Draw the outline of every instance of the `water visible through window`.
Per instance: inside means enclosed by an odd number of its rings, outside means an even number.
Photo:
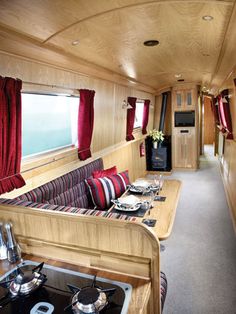
[[[45,95],[22,93],[22,156],[24,157],[41,153],[76,144],[77,138],[77,122],[79,102],[79,97],[74,97],[51,95]]]
[[[134,128],[142,127],[143,112],[144,108],[144,103],[143,101],[140,101],[136,102],[135,119],[134,124]]]

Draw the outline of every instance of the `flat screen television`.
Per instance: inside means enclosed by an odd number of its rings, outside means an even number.
[[[175,112],[175,127],[194,127],[195,125],[195,111],[179,111]]]

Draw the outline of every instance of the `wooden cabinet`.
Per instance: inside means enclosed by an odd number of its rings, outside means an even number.
[[[173,106],[174,111],[183,111],[194,110],[197,104],[196,89],[194,88],[188,88],[190,89],[185,89],[173,90],[172,96],[172,100]]]
[[[184,86],[177,86],[172,89],[172,160],[173,168],[197,169],[198,165],[198,113],[198,108],[197,87],[190,85],[186,85]],[[191,125],[187,127],[183,126],[178,126],[178,124],[175,124],[175,111],[194,111],[195,117],[195,122],[192,127],[192,125],[188,123],[185,125]],[[186,115],[183,115],[183,120]],[[183,124],[187,121],[184,121],[183,123]]]
[[[196,132],[195,127],[190,127],[188,128],[174,128],[173,137],[173,166],[176,168],[189,168],[196,169],[197,167],[197,153]]]

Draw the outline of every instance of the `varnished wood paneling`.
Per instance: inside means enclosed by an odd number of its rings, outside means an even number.
[[[37,255],[44,257],[93,268],[130,275],[151,280],[152,284],[149,298],[150,310],[149,314],[160,314],[160,282],[159,241],[150,228],[140,223],[117,220],[66,213],[62,213],[35,209],[14,207],[15,206],[0,206],[0,217],[2,221],[11,221],[14,226],[14,230],[16,237],[24,252]]]
[[[215,125],[214,116],[211,107],[211,102],[210,98],[205,97],[204,100],[204,144],[213,144],[214,142],[215,136],[214,131],[215,133]]]
[[[230,75],[221,87],[221,89],[229,89],[230,100],[229,101],[233,131],[234,140],[225,140],[224,151],[221,161],[221,172],[229,205],[234,226],[236,232],[236,188],[235,190],[236,182],[236,157],[235,159],[236,153],[236,90],[233,79],[236,78],[236,70],[234,69]]]
[[[235,190],[236,182],[236,157],[235,159],[236,153],[236,141],[229,140],[225,140],[224,154],[221,165],[221,172],[229,205],[232,216],[233,223],[236,231],[236,188]]]
[[[137,90],[103,80],[99,80],[43,64],[3,54],[1,56],[1,75],[8,76],[17,77],[28,83],[23,84],[23,90],[32,91],[50,92],[50,93],[68,90],[78,94],[78,88],[86,88],[96,90],[94,105],[95,114],[94,129],[91,146],[92,154],[97,158],[103,155],[110,159],[110,164],[120,164],[120,170],[129,169],[132,180],[143,174],[145,168],[144,157],[140,161],[138,148],[134,145],[124,154],[122,154],[122,149],[113,154],[113,150],[126,144],[125,140],[126,134],[126,120],[127,110],[122,109],[123,100],[126,100],[128,96],[133,96],[142,99],[150,99],[153,104],[154,96],[148,93]],[[73,163],[72,167],[78,167],[84,164],[77,160],[77,151],[74,149],[65,153],[54,154],[40,158],[39,160],[27,161],[22,164],[22,169],[23,175],[28,185],[17,191],[7,194],[7,197],[13,197],[53,179],[67,172],[71,169],[70,163]],[[153,109],[150,110],[148,130],[153,128]],[[137,139],[141,136],[141,130],[134,134]],[[135,158],[135,162],[131,162],[131,158]],[[110,153],[114,157],[108,157]],[[29,84],[31,82],[36,84]]]

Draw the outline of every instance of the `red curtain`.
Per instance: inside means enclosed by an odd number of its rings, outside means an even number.
[[[222,94],[218,96],[219,110],[219,118],[221,126],[221,130],[223,133],[227,133],[226,139],[233,139],[232,128],[231,116],[230,111],[229,103],[228,90],[225,90],[220,93]],[[226,102],[223,101],[223,97],[226,101]]]
[[[92,138],[94,119],[94,101],[95,91],[85,89],[81,89],[80,92],[80,101],[78,117],[78,156],[80,160],[85,160],[90,157],[91,157],[91,152],[90,147]]]
[[[126,137],[126,141],[129,141],[134,139],[134,137],[132,133],[133,131],[134,124],[135,118],[136,102],[137,98],[132,97],[128,97],[128,102],[132,109],[127,109],[127,122]]]
[[[147,134],[147,132],[146,128],[148,123],[149,115],[149,110],[150,100],[145,100],[144,103],[143,117],[142,124],[142,134]]]
[[[22,187],[26,183],[22,177],[19,173],[20,169],[22,147],[21,138],[21,93],[22,81],[17,79],[9,78],[8,77],[4,78],[0,77],[0,194],[12,191],[13,189]]]
[[[218,115],[219,119],[220,131],[223,133],[225,133],[224,125],[223,122],[221,112],[222,105],[219,105],[222,103],[222,99],[221,95],[219,95],[217,96],[218,108]]]

